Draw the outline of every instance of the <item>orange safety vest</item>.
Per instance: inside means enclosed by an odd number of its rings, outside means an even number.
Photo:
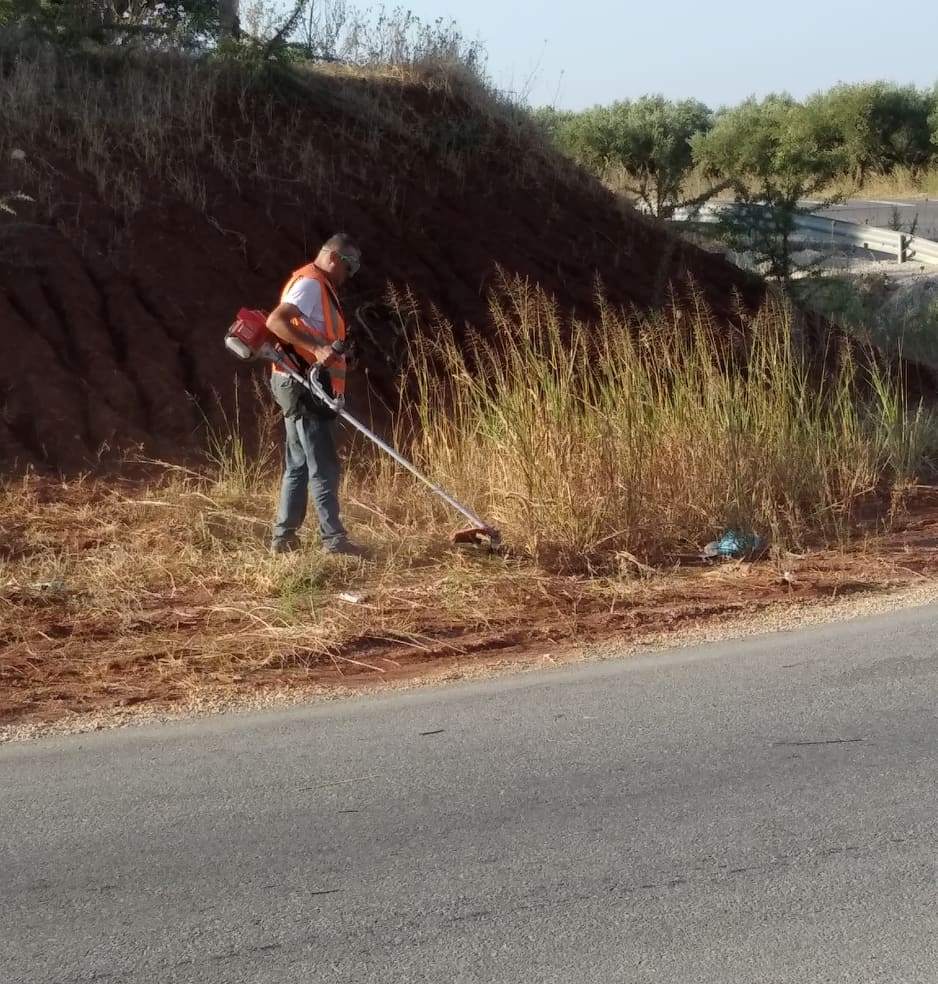
[[[311,262],[294,272],[284,287],[281,296],[281,304],[289,291],[297,281],[304,278],[317,280],[321,286],[324,323],[324,331],[315,329],[300,318],[292,318],[291,323],[295,330],[311,339],[311,345],[328,345],[337,340],[345,341],[347,332],[345,318],[334,289],[326,274]],[[347,365],[345,356],[338,356],[327,366],[334,396],[344,395],[346,385]],[[300,356],[310,364],[316,363],[315,349],[300,345],[293,346]]]

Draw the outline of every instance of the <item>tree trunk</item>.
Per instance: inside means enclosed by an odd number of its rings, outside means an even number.
[[[80,26],[85,29],[93,29],[102,27],[106,21],[109,11],[109,5],[106,0],[78,0],[74,9],[74,14]]]
[[[219,4],[219,18],[222,37],[238,37],[240,33],[239,10],[239,0],[218,0]]]

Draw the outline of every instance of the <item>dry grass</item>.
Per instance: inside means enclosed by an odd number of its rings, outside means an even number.
[[[547,148],[526,115],[457,64],[426,62],[376,68],[303,64],[291,68],[273,67],[261,74],[238,62],[199,60],[170,52],[102,50],[68,54],[50,45],[5,43],[0,33],[0,161],[8,161],[14,148],[27,154],[17,173],[52,208],[50,176],[62,161],[76,164],[95,184],[99,198],[125,217],[134,213],[161,188],[204,212],[209,211],[207,182],[221,180],[238,189],[246,182],[279,189],[299,183],[323,201],[340,179],[348,185],[380,148],[389,161],[387,187],[371,190],[393,200],[394,184],[413,162],[432,160],[446,180],[463,179],[468,169],[493,157],[514,162],[522,179],[534,172],[570,171],[564,160]],[[363,169],[360,178],[375,182]]]
[[[515,621],[535,606],[548,576],[517,559],[468,555],[445,545],[438,532],[376,523],[373,508],[359,506],[355,489],[346,491],[351,530],[375,550],[368,563],[323,555],[314,545],[288,557],[273,557],[266,551],[275,492],[272,480],[265,490],[236,492],[210,475],[169,469],[148,488],[83,481],[54,486],[33,477],[0,490],[4,549],[0,569],[0,712],[20,713],[29,702],[77,707],[97,705],[110,694],[120,703],[178,698],[202,686],[233,687],[249,676],[259,684],[303,676],[316,669],[394,671],[398,665],[387,649],[428,650],[452,634],[451,652],[459,652],[472,632]],[[358,651],[368,641],[379,644],[374,657]],[[357,604],[337,597],[350,591],[361,596]]]
[[[677,600],[660,571],[687,560],[728,522],[770,535],[780,566],[767,565],[763,588],[779,591],[784,546],[843,542],[866,516],[888,524],[927,467],[934,432],[930,416],[910,409],[885,374],[841,360],[817,387],[793,342],[788,309],[767,307],[730,346],[704,312],[638,321],[606,308],[598,325],[565,326],[543,293],[506,281],[492,308],[498,329],[491,350],[478,343],[467,360],[439,325],[437,345],[417,350],[412,394],[420,427],[411,449],[425,469],[501,526],[511,550],[501,556],[459,551],[446,542],[455,517],[406,474],[355,445],[343,495],[352,533],[374,551],[368,562],[324,556],[313,543],[293,556],[271,557],[266,549],[278,482],[274,436],[262,429],[259,450],[249,451],[235,424],[212,440],[205,469],[154,464],[151,484],[78,480],[57,484],[30,476],[0,487],[0,714],[175,699],[200,688],[254,687],[307,679],[312,675],[396,674],[402,663],[585,631],[606,631],[656,617],[666,622],[734,607],[713,581]]]
[[[872,199],[931,198],[938,198],[938,169],[916,172],[904,167],[898,167],[888,174],[870,174],[861,184],[846,177],[832,185],[822,193],[828,197],[840,196],[847,198]]]
[[[877,503],[897,503],[928,462],[936,437],[933,415],[908,404],[903,393],[872,356],[861,366],[849,352],[829,353],[821,369],[797,346],[795,312],[781,300],[771,302],[751,320],[744,313],[735,335],[715,323],[699,303],[695,316],[678,309],[648,317],[632,316],[602,305],[598,324],[566,324],[543,292],[517,280],[505,283],[491,310],[497,330],[489,347],[478,343],[468,353],[441,329],[424,335],[439,340],[415,353],[419,414],[418,460],[444,485],[458,492],[510,532],[512,541],[543,561],[566,568],[602,569],[617,550],[654,562],[675,553],[693,551],[727,525],[759,530],[777,543],[794,546],[848,536],[855,517]],[[388,474],[387,509],[400,500],[399,487]],[[450,385],[440,386],[440,369]]]

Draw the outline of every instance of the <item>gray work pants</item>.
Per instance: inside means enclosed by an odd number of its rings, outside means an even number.
[[[278,514],[273,529],[273,544],[292,538],[305,519],[309,494],[311,494],[318,514],[321,539],[327,548],[342,542],[347,535],[341,521],[338,498],[340,466],[335,444],[334,421],[317,415],[301,403],[302,388],[284,374],[273,373],[271,381],[272,392],[284,415],[286,436],[285,463]]]

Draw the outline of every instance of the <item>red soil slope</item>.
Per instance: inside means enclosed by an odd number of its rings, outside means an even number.
[[[737,292],[749,307],[762,298],[758,284],[718,258],[679,242],[651,221],[623,211],[596,181],[554,158],[529,135],[518,137],[495,115],[481,115],[477,105],[453,92],[398,81],[325,78],[315,100],[291,92],[253,112],[219,95],[214,105],[219,143],[234,149],[250,129],[270,151],[271,163],[232,179],[207,158],[198,175],[205,194],[193,203],[149,166],[127,159],[143,195],[133,209],[115,209],[112,182],[70,153],[68,119],[54,136],[15,133],[0,144],[0,190],[31,193],[35,203],[15,202],[16,215],[0,213],[0,468],[9,472],[30,464],[66,470],[89,466],[135,444],[158,456],[180,457],[198,445],[201,424],[231,402],[238,369],[222,350],[221,336],[239,305],[270,307],[289,271],[306,261],[325,236],[340,229],[360,238],[366,263],[349,297],[350,304],[381,298],[388,284],[410,287],[420,302],[455,323],[486,329],[486,292],[498,266],[543,285],[565,307],[589,314],[597,274],[612,302],[649,308],[667,303],[671,286],[686,293],[694,284],[719,316],[732,317]],[[289,141],[296,132],[312,133],[330,152],[329,176],[317,187],[291,174]],[[446,169],[439,154],[422,152],[427,131],[457,121],[467,134],[461,163]],[[395,113],[411,125],[384,134],[377,124],[359,125],[364,97],[394,101]],[[129,158],[114,131],[112,166]],[[350,386],[361,401],[361,375]]]

